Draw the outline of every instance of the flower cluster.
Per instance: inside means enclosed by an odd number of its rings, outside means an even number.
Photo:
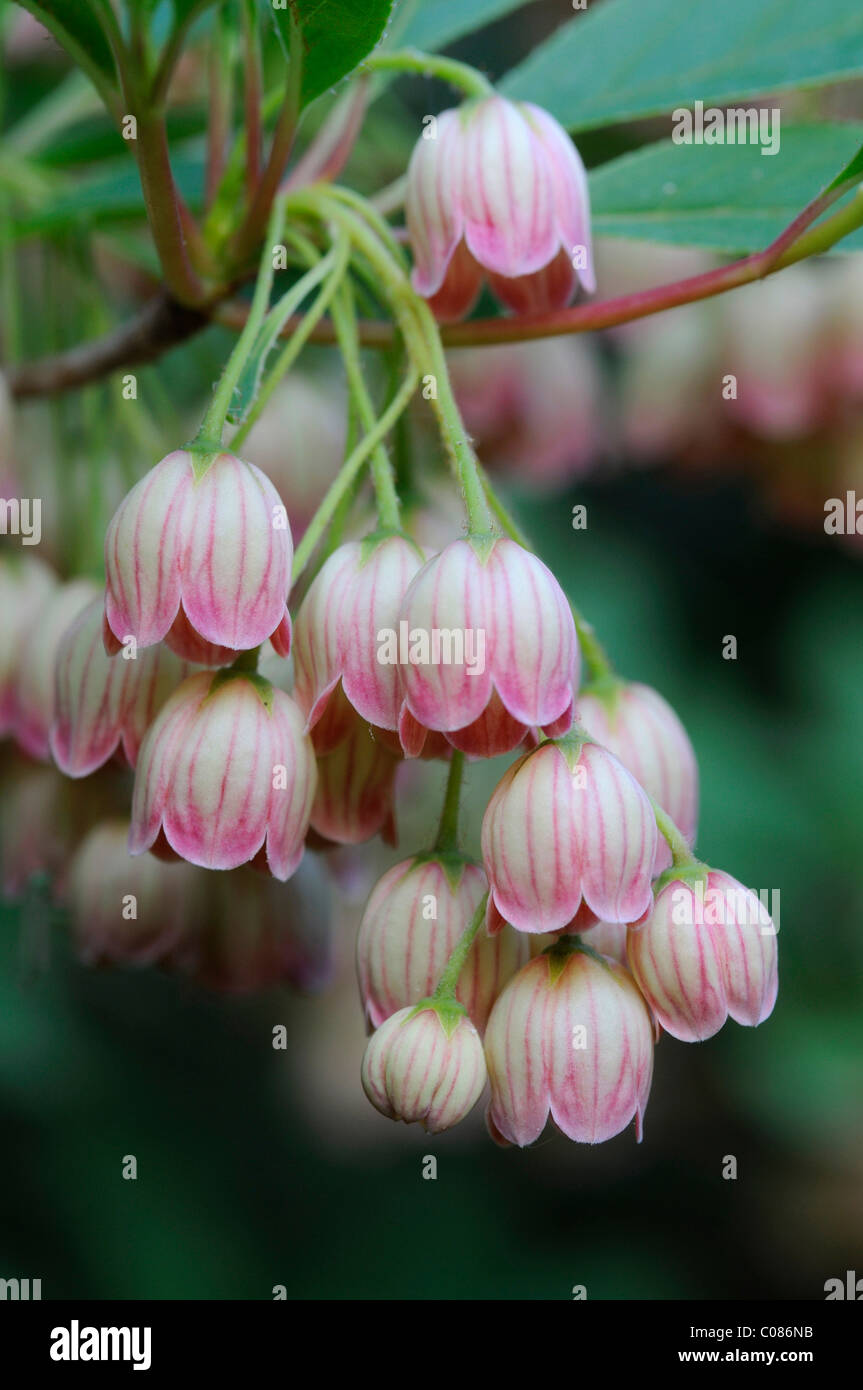
[[[756,895],[692,855],[699,813],[696,754],[678,717],[656,690],[620,679],[553,573],[523,542],[484,478],[460,418],[434,320],[467,313],[485,280],[513,313],[559,307],[594,282],[585,169],[566,134],[542,109],[489,94],[439,116],[433,139],[420,141],[408,171],[406,216],[415,265],[411,282],[371,213],[360,225],[337,199],[320,193],[320,228],[339,221],[389,291],[411,361],[404,406],[429,360],[434,365],[438,419],[467,510],[467,530],[432,545],[403,519],[384,438],[392,421],[376,422],[341,285],[331,313],[343,347],[355,415],[366,430],[327,489],[296,550],[284,497],[261,468],[223,446],[222,435],[254,343],[272,342],[296,307],[289,290],[280,310],[259,293],[196,440],[164,457],[125,496],[106,531],[104,598],[87,579],[62,584],[37,560],[0,566],[0,718],[30,760],[52,760],[69,779],[89,781],[118,768],[131,789],[129,814],[82,818],[67,877],[77,946],[83,960],[163,965],[223,989],[257,989],[284,979],[314,989],[329,975],[328,882],[319,858],[378,837],[395,844],[398,793],[427,761],[446,765],[447,784],[437,839],[388,869],[370,894],[356,940],[360,996],[370,1032],[361,1085],[382,1114],[442,1131],[464,1118],[489,1085],[488,1130],[498,1144],[529,1145],[550,1120],[575,1142],[602,1143],[634,1121],[640,1138],[660,1032],[691,1042],[711,1037],[728,1018],[754,1026],[770,1014],[776,997],[776,930]],[[458,813],[467,763],[510,756],[475,827],[478,857],[461,852]],[[368,534],[346,530],[354,484],[368,459],[378,515]]]

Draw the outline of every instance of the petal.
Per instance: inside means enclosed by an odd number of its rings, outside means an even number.
[[[543,146],[552,168],[554,214],[558,237],[569,262],[573,256],[580,253],[584,261],[583,268],[577,271],[581,282],[590,294],[596,289],[591,236],[590,204],[587,174],[578,151],[566,132],[550,114],[532,103],[522,103],[522,109],[528,122]]]
[[[471,543],[458,539],[433,558],[419,571],[406,593],[402,610],[400,642],[403,636],[409,659],[399,667],[407,705],[415,718],[429,729],[447,732],[465,727],[479,717],[490,700],[492,684],[486,648],[488,601],[488,576]]]
[[[281,499],[269,479],[258,467],[227,453],[221,453],[194,487],[181,564],[183,606],[192,627],[210,642],[238,650],[247,650],[264,642],[284,621],[293,549]]]
[[[722,893],[724,902],[723,923],[715,928],[727,995],[729,1014],[737,1023],[756,1027],[772,1013],[778,990],[777,945],[776,929],[766,908],[756,895],[726,873],[710,872],[707,885],[711,891]]]
[[[361,564],[344,599],[343,630],[346,638],[342,658],[342,685],[348,699],[363,719],[382,728],[396,730],[403,697],[397,661],[382,660],[383,643],[389,634],[397,638],[400,612],[408,587],[423,565],[424,557],[417,547],[397,535],[378,544],[369,558]]]
[[[595,744],[587,743],[581,750],[579,764],[585,771],[584,786],[574,781],[572,787],[575,839],[582,865],[584,898],[600,920],[615,922],[635,922],[652,904],[652,871],[657,845],[656,823],[650,803],[642,788],[613,755]]]
[[[293,642],[295,677],[294,697],[312,727],[323,713],[327,697],[334,688],[342,674],[344,653],[350,636],[345,629],[344,595],[354,580],[361,561],[361,548],[359,542],[351,542],[338,548],[326,561],[310,586],[297,613]]]
[[[517,314],[544,313],[563,308],[570,303],[577,284],[577,275],[565,251],[561,250],[538,271],[511,278],[488,272],[489,285],[499,300]]]
[[[232,869],[252,859],[263,844],[267,832],[275,757],[272,716],[268,714],[253,683],[236,677],[210,690],[186,730],[181,745],[177,748],[161,821],[169,845],[184,858],[205,868]]]
[[[304,716],[295,701],[275,687],[272,692],[272,762],[269,769],[270,801],[267,840],[267,859],[272,875],[283,881],[291,876],[301,861],[317,783],[317,771],[311,742],[304,730]]]
[[[486,270],[508,277],[524,275],[540,269],[555,257],[559,244],[554,213],[551,167],[547,154],[518,107],[507,99],[495,96],[477,102],[470,110],[466,123],[463,182],[464,236],[469,250]]]
[[[417,142],[408,168],[405,209],[406,220],[415,262],[412,278],[414,289],[424,297],[430,297],[440,290],[456,247],[462,237],[462,221],[460,184],[463,143],[462,120],[457,110],[451,109],[438,114],[434,128],[434,138],[422,138]]]
[[[120,642],[133,635],[139,646],[148,646],[163,639],[172,625],[180,603],[182,558],[193,478],[191,459],[187,451],[174,451],[153,468],[128,494],[110,522],[105,541],[106,591],[106,617],[109,628]]]
[[[521,932],[540,933],[562,930],[573,917],[581,899],[581,858],[574,832],[573,797],[570,788],[571,775],[565,757],[554,744],[546,744],[517,762],[504,776],[489,801],[482,825],[482,848],[484,864],[492,890],[495,906],[504,919]]]
[[[678,881],[672,881],[658,894],[653,911],[644,924],[630,929],[627,946],[629,965],[643,993],[663,1028],[673,1036],[687,1042],[701,1041],[713,1036],[725,1023],[728,1010],[722,964],[713,930],[704,923],[699,901],[690,887]]]
[[[539,957],[522,968],[504,989],[493,1007],[486,1030],[484,1043],[491,1093],[489,1119],[499,1134],[509,1142],[523,1147],[537,1139],[545,1127],[549,1109],[549,1095],[544,1053],[545,1020],[549,985],[548,957]]]
[[[577,682],[578,645],[572,613],[560,586],[546,565],[515,542],[504,537],[495,544],[487,564],[491,606],[487,618],[489,637],[489,661],[494,682],[508,713],[525,725],[547,726],[565,715],[572,703],[573,684]]]
[[[146,734],[140,750],[134,786],[129,842],[130,854],[137,855],[153,847],[159,833],[180,749],[210,687],[212,675],[205,672],[186,679],[166,702]]]

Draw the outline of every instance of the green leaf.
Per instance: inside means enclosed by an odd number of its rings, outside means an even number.
[[[702,99],[706,104],[793,87],[813,86],[863,73],[863,5],[857,0],[686,0],[609,0],[564,25],[507,75],[500,87],[508,97],[538,101],[571,131],[660,114]]]
[[[106,104],[110,106],[116,91],[116,72],[112,52],[99,20],[89,0],[19,0],[20,4],[48,29],[81,69],[90,77]]]
[[[524,6],[526,0],[435,0],[431,3],[415,4],[404,25],[400,27],[397,15],[393,25],[393,43],[398,46],[412,46],[431,52],[447,46],[456,40]]]
[[[114,165],[103,165],[99,177],[86,181],[77,181],[64,193],[60,193],[48,204],[18,221],[15,228],[16,236],[54,234],[91,224],[101,231],[103,227],[119,221],[144,220],[146,215],[137,167],[125,160]],[[193,211],[199,208],[203,199],[204,174],[200,159],[179,159],[174,162],[174,175],[178,188]]]
[[[589,174],[594,234],[694,246],[739,256],[765,248],[824,187],[847,182],[849,186],[863,177],[863,123],[790,126],[782,130],[780,148],[775,156],[764,156],[757,145],[676,145],[669,140],[656,143],[603,165]],[[863,249],[863,232],[856,231],[838,244],[842,251]],[[830,176],[838,167],[843,171],[830,185]]]
[[[303,50],[301,101],[305,106],[354,70],[379,42],[389,20],[393,0],[294,0],[286,0],[285,8],[273,8],[270,0],[264,0],[287,53],[290,48],[290,36],[292,15],[300,30]]]

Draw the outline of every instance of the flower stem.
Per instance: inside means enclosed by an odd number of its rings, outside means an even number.
[[[591,683],[596,685],[605,684],[616,679],[613,665],[598,637],[593,626],[583,616],[575,604],[570,599],[570,605],[582,654],[586,663]]]
[[[688,843],[682,833],[671,818],[652,796],[650,799],[657,827],[671,850],[674,868],[696,866],[699,862],[692,852]]]
[[[413,48],[406,48],[388,53],[376,53],[367,58],[364,67],[371,70],[417,73],[429,77],[437,77],[463,92],[469,97],[484,97],[494,94],[494,88],[489,80],[478,70],[462,62],[452,59],[429,54]]]
[[[484,922],[488,897],[487,892],[480,902],[470,924],[463,933],[453,950],[433,995],[434,1000],[455,999],[459,977],[475,939]]]
[[[363,376],[356,327],[355,305],[349,284],[345,281],[333,300],[332,315],[336,329],[350,394],[355,404],[360,422],[367,432],[373,429],[376,419],[376,413]],[[384,530],[400,530],[400,506],[391,463],[387,450],[381,440],[372,453],[371,467],[380,524]]]
[[[290,197],[289,206],[316,216],[329,218],[345,228],[356,247],[367,260],[387,291],[394,313],[419,376],[431,376],[431,401],[456,474],[462,487],[470,528],[474,534],[484,534],[492,530],[492,519],[486,500],[478,463],[453,394],[438,326],[426,303],[415,294],[405,271],[373,226],[361,217],[336,190],[319,188],[298,191]]]
[[[344,495],[348,490],[365,462],[380,440],[384,438],[408,404],[416,388],[418,377],[415,367],[411,366],[399,391],[384,411],[374,427],[354,448],[325,496],[296,549],[293,565],[293,581],[297,579],[305,567]]]
[[[271,213],[253,298],[246,324],[226,364],[210,405],[203,418],[197,439],[208,444],[221,440],[225,422],[235,389],[267,313],[274,274],[273,247],[280,235],[284,217],[284,198],[275,199]]]
[[[301,352],[317,323],[323,315],[340,284],[347,268],[349,245],[347,238],[342,237],[333,249],[331,268],[315,300],[280,353],[272,370],[261,386],[256,399],[232,440],[232,448],[243,443],[256,423],[277,387]]]
[[[435,850],[441,853],[448,853],[457,850],[459,809],[465,756],[463,752],[454,749],[451,756],[443,805],[438,833],[435,843]]]

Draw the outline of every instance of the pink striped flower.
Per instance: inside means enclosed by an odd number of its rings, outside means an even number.
[[[565,955],[557,951],[534,958],[506,986],[492,1010],[484,1041],[491,1092],[488,1120],[492,1135],[523,1147],[539,1138],[549,1117],[573,1141],[593,1144],[604,1142],[622,1131],[634,1117],[639,1141],[652,1078],[653,1028],[647,1007],[627,970],[611,958],[600,962],[579,951]]]
[[[417,1121],[430,1133],[438,1133],[462,1121],[478,1101],[486,1082],[486,1067],[479,1033],[459,1005],[423,1001],[415,1006],[402,1009],[383,1022],[368,1042],[362,1065],[362,1083],[368,1099],[386,1117],[410,1123]]]
[[[698,818],[698,769],[694,750],[685,729],[673,709],[659,693],[644,684],[616,682],[610,695],[583,692],[578,699],[578,721],[595,740],[610,750],[674,821],[689,844],[694,844]],[[666,841],[660,837],[654,871],[659,873],[671,864],[671,854]]]
[[[78,848],[69,872],[69,893],[73,936],[80,960],[87,965],[102,963],[142,966],[165,963],[185,949],[198,932],[203,906],[205,875],[187,863],[166,863],[150,855],[131,860],[128,849],[128,822],[120,819],[100,822]]]
[[[223,664],[235,651],[255,648],[268,638],[283,657],[290,647],[290,621],[287,608],[293,547],[286,512],[272,483],[259,469],[227,452],[218,453],[206,471],[196,470],[196,456],[186,449],[169,454],[136,485],[120,505],[107,530],[105,545],[107,583],[105,607],[105,644],[111,653],[132,638],[143,648],[165,640],[181,658],[205,664]]]
[[[130,853],[137,854],[164,844],[181,857],[209,869],[231,869],[260,856],[276,879],[287,880],[300,864],[316,783],[316,770],[311,741],[304,735],[302,715],[291,698],[259,677],[238,671],[217,675],[204,671],[185,680],[163,706],[141,745],[136,774],[130,836]]]
[[[405,702],[399,726],[404,748],[412,756],[422,750],[426,729],[443,732],[454,746],[474,756],[488,757],[513,750],[536,726],[552,734],[564,733],[572,724],[573,688],[578,679],[579,651],[572,615],[563,592],[547,566],[509,538],[470,538],[454,541],[422,568],[405,594],[398,627],[398,656]]]
[[[615,757],[600,745],[572,737],[543,744],[517,761],[502,777],[487,806],[482,827],[482,854],[491,889],[489,921],[499,916],[519,930],[534,933],[564,930],[584,903],[598,921],[636,922],[652,903],[651,873],[656,851],[657,831],[651,806],[642,788]]]
[[[396,774],[402,759],[378,741],[369,725],[351,711],[352,718],[345,736],[333,750],[318,758],[318,782],[311,813],[311,827],[329,843],[350,844],[361,843],[380,833],[385,842],[392,845],[397,842],[394,812],[394,787]]]
[[[397,664],[383,648],[380,634],[397,633],[400,608],[408,586],[425,561],[424,551],[403,536],[390,536],[385,539],[346,543],[330,556],[311,585],[297,615],[294,647],[295,697],[311,728],[318,727],[315,746],[320,754],[330,750],[344,737],[351,722],[350,705],[367,723],[392,731],[397,730],[402,701]],[[348,702],[332,700],[340,683]]]
[[[328,874],[317,857],[308,853],[289,882],[284,883],[249,868],[239,868],[220,877],[197,942],[197,952],[185,969],[199,985],[228,994],[239,995],[287,985],[305,993],[319,992],[331,983],[336,969],[332,892]]]
[[[57,765],[68,777],[86,777],[121,751],[129,765],[134,768],[143,736],[165,699],[189,673],[189,666],[166,647],[158,646],[110,658],[105,655],[102,640],[103,601],[96,597],[67,629],[59,645],[54,669],[55,689],[54,712],[50,735],[51,752]]]
[[[363,914],[357,942],[357,963],[361,995],[367,1019],[373,1028],[416,999],[432,995],[458,939],[468,929],[488,886],[480,867],[456,856],[421,855],[404,861],[389,870],[376,885]],[[492,936],[481,928],[458,980],[457,997],[481,1033],[494,1001],[506,981],[527,958],[528,941],[509,929]]]
[[[587,178],[582,161],[565,131],[547,112],[530,103],[516,103],[496,95],[468,102],[437,116],[433,137],[419,140],[407,171],[406,218],[415,261],[413,285],[444,322],[465,316],[477,298],[484,276],[502,303],[519,313],[560,308],[569,302],[579,281],[589,292],[595,290]]]
[[[34,555],[4,556],[0,557],[0,736],[5,736],[14,730],[17,712],[16,687],[21,665],[21,651],[35,623],[37,614],[57,587],[56,577],[48,565]]]
[[[712,1037],[730,1017],[742,1025],[757,1026],[773,1011],[778,989],[776,928],[760,898],[724,872],[711,870],[696,875],[666,876],[647,921],[630,928],[627,945],[630,968],[661,1026],[681,1041],[699,1041]]]
[[[46,600],[33,614],[32,625],[21,645],[14,697],[14,734],[20,746],[33,757],[43,760],[50,758],[49,736],[55,713],[55,665],[62,638],[68,628],[99,590],[89,580],[79,579],[51,590]]]

